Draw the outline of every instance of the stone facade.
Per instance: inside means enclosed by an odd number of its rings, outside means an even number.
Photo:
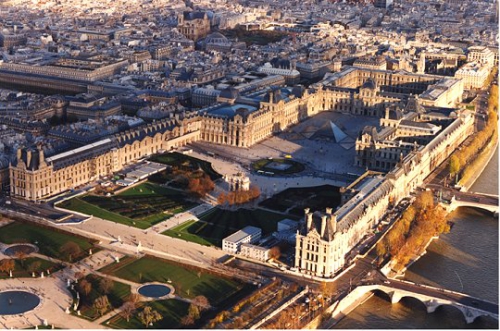
[[[427,144],[442,128],[442,126],[431,123],[431,121],[438,122],[441,120],[448,123],[449,118],[443,118],[439,116],[431,116],[424,113],[424,109],[418,102],[418,98],[411,97],[404,112],[398,108],[386,109],[384,117],[380,119],[380,132],[375,127],[367,126],[356,140],[356,150],[355,165],[367,168],[371,170],[384,171],[388,171],[394,168],[401,159],[419,146]],[[412,109],[414,105],[416,109]]]
[[[465,89],[469,89],[482,88],[484,85],[490,73],[491,67],[475,62],[471,62],[473,63],[468,63],[455,72],[455,78],[462,79]]]
[[[461,81],[433,76],[364,69],[349,67],[341,72],[329,75],[321,82],[308,89],[301,86],[286,88],[273,88],[259,101],[254,101],[248,98],[239,98],[237,94],[221,94],[216,98],[224,103],[203,109],[183,119],[167,119],[116,135],[110,138],[64,153],[52,157],[42,161],[38,152],[32,151],[28,162],[28,151],[21,152],[16,163],[10,166],[10,179],[12,196],[34,201],[47,198],[78,186],[86,184],[98,178],[120,170],[124,165],[145,156],[198,140],[219,144],[240,147],[249,147],[308,118],[326,110],[345,112],[358,115],[384,116],[386,108],[394,106],[404,107],[407,96],[402,93],[429,94],[429,89],[439,91],[434,95],[419,99],[421,103],[454,104],[461,101]],[[224,112],[214,113],[222,108]],[[393,91],[384,93],[384,89]]]
[[[199,139],[199,121],[187,118],[182,120],[164,120],[122,133],[76,149],[46,158],[42,150],[18,150],[17,159],[10,167],[10,178],[11,196],[32,201],[39,201],[88,183],[97,179],[101,176],[107,176],[122,169],[123,165],[143,157],[156,153],[161,150],[169,150],[173,147],[178,147]]]
[[[328,208],[325,213],[317,211],[313,213],[306,209],[301,228],[297,233],[296,242],[295,265],[301,272],[310,274],[320,277],[331,277],[344,266],[352,249],[359,244],[362,238],[382,220],[390,204],[396,203],[402,198],[407,196],[423,183],[424,179],[458,147],[474,131],[474,118],[472,114],[466,111],[456,118],[453,122],[440,132],[426,145],[412,151],[398,162],[394,168],[385,177],[375,176],[365,183],[362,189],[354,195],[335,212]]]
[[[253,259],[265,262],[270,259],[270,249],[265,247],[258,246],[246,243],[240,245],[240,254],[243,256]]]
[[[182,34],[187,38],[196,41],[207,36],[210,32],[210,20],[205,12],[182,12],[178,17],[178,24],[177,28],[181,34]]]

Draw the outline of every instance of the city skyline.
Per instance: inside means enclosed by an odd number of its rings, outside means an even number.
[[[470,288],[463,272],[474,274],[482,254],[498,275],[498,242],[486,253],[457,239],[454,247],[439,253],[436,276],[415,277],[412,272],[435,255],[433,239],[463,236],[454,226],[467,211],[482,211],[480,229],[498,220],[498,173],[493,174],[493,189],[470,188],[489,172],[498,149],[498,1],[488,1],[261,1],[100,1],[4,0],[0,2],[0,216],[0,307],[0,327],[17,329],[35,326],[66,328],[276,328],[280,329],[362,327],[349,318],[377,300],[394,304],[387,310],[402,315],[393,322],[372,327],[405,328],[409,315],[401,311],[411,297],[423,303],[430,317],[412,328],[437,327],[462,328],[471,323],[476,328],[498,327],[498,298]],[[465,264],[469,269],[445,269],[447,258]],[[443,309],[452,309],[456,317],[433,321]],[[456,274],[460,288],[441,280],[448,273]],[[486,242],[498,235],[498,230],[484,232]],[[498,278],[481,280],[478,284],[494,282],[498,293]],[[387,312],[372,312],[385,320]],[[463,260],[453,255],[464,249]]]

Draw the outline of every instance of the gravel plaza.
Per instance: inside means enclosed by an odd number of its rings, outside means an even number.
[[[249,148],[240,148],[229,146],[216,145],[198,142],[190,145],[194,149],[193,156],[211,162],[215,170],[224,175],[243,173],[249,177],[252,183],[258,185],[262,192],[268,196],[290,187],[302,187],[329,184],[341,187],[350,181],[340,179],[340,175],[361,175],[366,169],[354,166],[355,148],[355,140],[366,125],[378,126],[378,118],[331,112],[323,112],[298,124],[284,132],[269,138]],[[283,158],[288,156],[306,166],[305,170],[298,174],[284,177],[275,176],[269,177],[250,171],[252,162],[266,158]],[[336,142],[331,123],[341,130],[346,136],[340,142]]]

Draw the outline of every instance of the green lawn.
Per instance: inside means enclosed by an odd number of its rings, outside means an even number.
[[[163,187],[149,182],[146,182],[133,187],[120,193],[119,196],[149,196],[153,195],[172,196],[177,196],[182,194],[179,191]]]
[[[144,306],[149,306],[160,313],[163,318],[161,321],[155,323],[151,328],[156,329],[179,329],[182,327],[180,320],[186,315],[187,315],[189,304],[185,302],[177,300],[170,299],[168,300],[153,301],[142,304],[142,306],[138,308],[129,322],[118,314],[114,316],[103,324],[112,328],[119,329],[144,329],[145,327],[140,321],[136,315],[143,310]]]
[[[91,241],[86,239],[28,223],[15,222],[0,228],[0,241],[7,244],[20,243],[28,243],[35,244],[39,249],[39,253],[62,260],[67,260],[60,251],[61,247],[68,242],[74,242],[81,248],[82,253],[72,259],[74,261],[82,258],[88,255],[88,251],[93,245]]]
[[[221,246],[222,239],[249,225],[258,227],[262,229],[263,235],[267,235],[277,230],[277,222],[287,218],[286,216],[260,209],[250,210],[241,208],[235,211],[230,211],[217,208],[214,208],[204,214],[200,217],[200,221],[189,221],[166,231],[161,234],[205,245],[210,245]]]
[[[60,204],[60,207],[80,212],[116,222],[144,229],[148,228],[167,219],[173,215],[189,209],[195,206],[195,203],[188,200],[186,195],[178,191],[162,187],[153,183],[147,182],[131,188],[115,196],[108,197],[92,195],[88,195],[67,200]]]
[[[219,239],[215,238],[205,238],[199,235],[189,233],[188,229],[198,221],[190,220],[178,226],[168,230],[162,233],[162,234],[167,236],[185,240],[207,246],[217,245]],[[208,223],[203,223],[206,224]]]
[[[67,200],[58,205],[59,207],[83,213],[89,215],[95,216],[101,218],[128,225],[133,225],[134,220],[116,213],[105,210],[83,200],[79,197],[76,197],[69,200]],[[150,227],[140,222],[133,226],[146,229],[144,228]]]
[[[63,266],[59,264],[51,262],[41,258],[35,257],[28,257],[23,260],[15,259],[15,268],[12,273],[14,278],[28,277],[32,277],[32,272],[27,271],[29,267],[32,263],[39,262],[41,266],[35,270],[36,277],[40,277],[40,272],[43,271],[45,276],[47,276],[47,269],[52,273],[57,271],[63,268]],[[0,275],[0,279],[6,279],[10,277],[9,272],[2,272]]]
[[[166,283],[170,281],[174,287],[177,294],[185,297],[192,298],[198,295],[203,295],[208,298],[211,304],[216,305],[237,291],[242,287],[241,283],[193,269],[189,269],[178,264],[155,258],[149,257],[144,257],[136,260],[124,259],[118,264],[114,264],[103,268],[100,271],[120,278],[139,283],[156,282]]]
[[[111,293],[106,294],[100,293],[99,288],[99,283],[102,277],[93,274],[89,274],[84,278],[92,284],[92,289],[88,296],[81,295],[80,310],[83,317],[90,320],[94,320],[100,317],[98,312],[92,307],[94,300],[103,295],[107,295],[108,299],[110,303],[113,308],[109,309],[108,312],[112,309],[121,307],[131,292],[130,286],[126,284],[114,281],[113,282],[113,287],[110,292]]]

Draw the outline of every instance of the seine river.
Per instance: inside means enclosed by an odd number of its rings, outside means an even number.
[[[407,280],[458,291],[487,300],[498,303],[499,282],[498,251],[498,218],[494,218],[491,214],[468,208],[461,208],[452,214],[454,225],[449,233],[432,242],[426,255],[410,267],[405,276]],[[435,313],[427,314],[424,305],[415,299],[405,298],[393,306],[385,295],[374,296],[357,308],[337,324],[334,328],[347,329],[404,329],[408,328],[429,329],[463,328],[482,329],[499,329],[498,321],[487,317],[478,317],[473,324],[466,324],[461,312],[455,308],[447,306],[440,306]],[[469,191],[498,194],[498,149],[492,159],[482,174]]]

